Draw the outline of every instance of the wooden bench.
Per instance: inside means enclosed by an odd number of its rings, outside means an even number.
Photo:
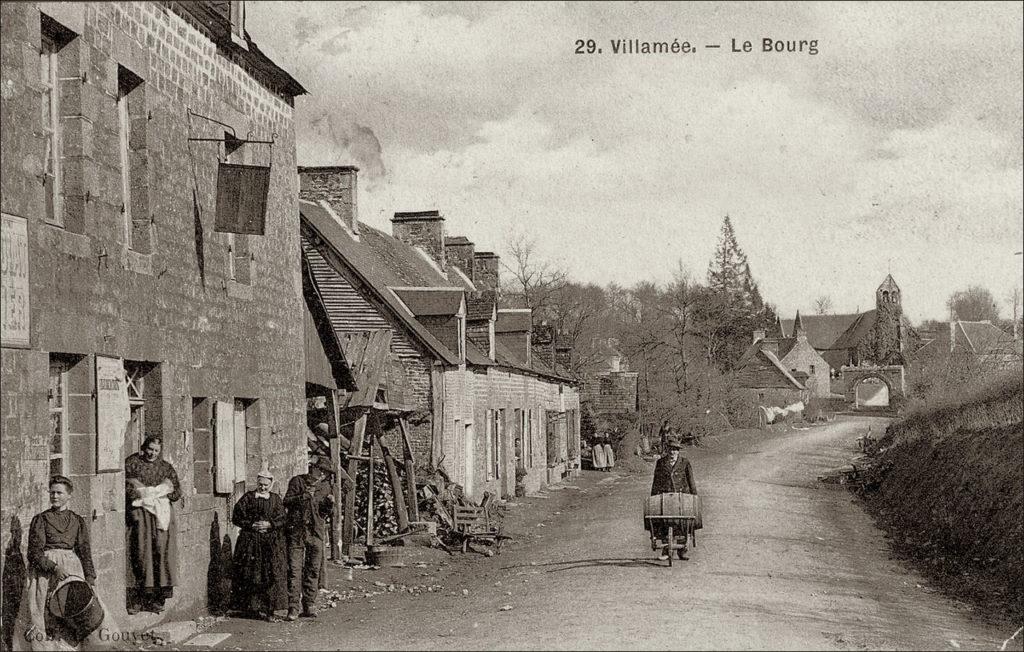
[[[469,506],[456,506],[454,510],[454,532],[462,539],[462,552],[466,553],[468,544],[475,541],[485,541],[494,546],[495,553],[500,554],[501,541],[512,538],[501,533],[501,526],[492,524],[490,516],[487,510],[481,507]]]

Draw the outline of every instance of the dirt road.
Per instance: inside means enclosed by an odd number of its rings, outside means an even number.
[[[979,621],[968,608],[933,591],[921,577],[890,558],[885,537],[844,489],[816,481],[818,474],[850,457],[856,437],[872,423],[877,434],[881,421],[848,418],[823,427],[768,436],[751,435],[708,442],[704,448],[683,451],[693,460],[699,488],[704,497],[704,527],[688,560],[669,568],[655,559],[639,520],[640,501],[649,491],[650,478],[587,472],[577,484],[522,501],[513,507],[507,525],[517,540],[495,558],[424,551],[426,566],[359,572],[353,582],[342,580],[339,568],[332,568],[332,587],[359,587],[364,593],[322,613],[318,620],[273,625],[237,620],[224,621],[215,630],[235,633],[220,649],[812,649],[997,649],[1013,630]],[[432,592],[403,593],[401,586],[444,586]]]

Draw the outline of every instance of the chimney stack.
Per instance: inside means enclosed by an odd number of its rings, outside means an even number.
[[[496,292],[500,291],[499,267],[500,257],[496,254],[492,252],[475,252],[473,255],[473,273],[471,277],[479,290],[492,290]]]
[[[763,329],[753,330],[753,343],[756,343],[761,340],[765,339],[766,335],[766,331]]]
[[[358,236],[359,228],[357,205],[357,178],[358,168],[353,166],[322,166],[304,167],[300,166],[298,170],[300,179],[300,187],[299,198],[315,202],[324,201],[353,235]]]
[[[533,327],[532,345],[536,353],[540,354],[545,363],[554,368],[556,360],[556,342],[555,329],[544,320],[540,324]]]
[[[446,260],[457,267],[475,284],[474,271],[474,263],[475,245],[464,236],[444,237],[444,244]]]
[[[444,225],[444,217],[436,210],[429,211],[403,212],[394,212],[392,223],[393,237],[410,246],[418,247],[428,254],[443,272],[446,268]]]

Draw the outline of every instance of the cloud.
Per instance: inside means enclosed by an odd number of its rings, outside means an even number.
[[[483,248],[498,248],[512,226],[536,235],[541,254],[564,263],[579,280],[628,284],[642,279],[667,280],[679,259],[702,277],[724,214],[730,214],[765,295],[787,313],[829,293],[841,310],[870,304],[874,288],[891,266],[914,318],[940,316],[948,293],[970,283],[988,284],[996,295],[1020,282],[1020,269],[1001,260],[1001,247],[1022,241],[1022,70],[1021,7],[1008,4],[602,4],[251,3],[249,31],[283,56],[277,60],[312,91],[297,105],[299,161],[305,164],[357,164],[366,181],[360,203],[363,220],[386,230],[393,211],[438,208],[446,215],[449,232],[467,235]],[[637,38],[730,44],[731,37],[756,43],[764,37],[819,40],[818,56],[743,54],[702,50],[695,55],[659,57],[585,56],[572,54],[575,39]]]

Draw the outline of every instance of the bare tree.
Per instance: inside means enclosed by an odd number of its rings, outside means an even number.
[[[502,260],[502,265],[511,276],[503,285],[503,303],[509,306],[533,309],[535,319],[545,316],[545,312],[553,303],[555,295],[567,284],[567,273],[565,269],[541,258],[536,251],[536,239],[528,236],[522,232],[516,231],[509,234],[506,239],[506,249],[509,255]]]
[[[968,321],[979,321],[988,320],[994,322],[998,321],[999,313],[998,306],[991,292],[982,286],[971,286],[965,290],[958,291],[951,295],[947,302],[947,307],[956,314],[957,319]]]
[[[833,303],[831,297],[828,295],[821,295],[814,300],[814,306],[815,314],[820,315],[825,315],[831,313],[833,310]]]

